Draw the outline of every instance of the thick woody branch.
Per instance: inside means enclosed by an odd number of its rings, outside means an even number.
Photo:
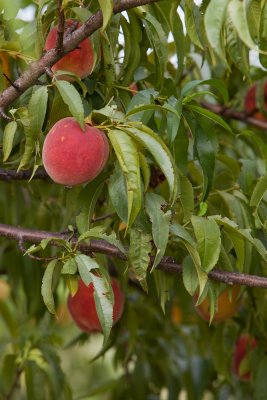
[[[227,108],[218,104],[212,104],[204,102],[202,104],[203,108],[204,107],[215,113],[227,118],[238,120],[242,122],[247,123],[254,126],[258,128],[267,130],[267,121],[263,121],[250,116],[244,112],[237,111],[233,109]]]
[[[42,231],[16,227],[10,225],[0,224],[0,236],[15,240],[21,242],[39,243],[42,239],[55,239],[50,245],[59,246],[57,239],[61,239],[68,240],[69,235],[65,233]],[[267,277],[263,277],[233,272],[228,272],[217,269],[213,269],[208,275],[211,280],[224,283],[228,285],[238,284],[252,287],[267,288]],[[90,245],[80,243],[79,250],[86,253],[95,252],[118,258],[122,260],[126,260],[125,255],[116,247],[102,240],[91,240]],[[174,274],[179,275],[182,273],[182,266],[174,261],[176,260],[166,256],[159,264],[157,268],[163,271]],[[78,241],[76,239],[72,239],[72,243],[75,245]],[[153,258],[151,258],[151,263],[153,262]]]
[[[18,171],[14,170],[10,170],[0,169],[0,180],[2,181],[9,182],[15,180],[21,181],[22,180],[28,180],[30,179],[32,175],[32,171],[30,170],[22,170]],[[35,173],[32,179],[39,179],[48,180],[50,179],[46,172],[43,168],[39,168]]]
[[[102,12],[100,11],[93,15],[80,27],[64,39],[63,44],[64,52],[60,54],[59,53],[56,48],[49,51],[39,60],[30,64],[27,70],[13,83],[15,87],[11,85],[0,95],[0,115],[4,116],[4,109],[8,106],[24,92],[38,81],[39,77],[45,73],[45,71],[51,67],[66,54],[74,50],[83,40],[91,35],[102,26],[103,20]],[[126,10],[140,6],[157,2],[158,0],[121,0],[115,4],[113,10],[114,14],[116,14]]]

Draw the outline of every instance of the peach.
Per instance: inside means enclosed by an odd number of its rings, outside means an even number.
[[[136,82],[132,82],[129,86],[130,91],[133,97],[138,91],[138,88]]]
[[[92,282],[87,287],[81,279],[79,279],[78,284],[78,290],[74,296],[69,295],[67,304],[70,313],[73,319],[77,325],[80,329],[89,333],[92,332],[102,332],[102,328],[97,314],[95,301],[94,296],[94,287]],[[111,283],[114,295],[113,318],[113,325],[119,320],[122,314],[124,307],[124,295],[118,282],[116,279],[112,278]]]
[[[11,288],[9,284],[4,279],[0,279],[0,302],[5,300],[10,296]]]
[[[261,113],[260,113],[257,105],[256,96],[257,87],[258,83],[257,83],[250,87],[250,88],[247,92],[245,98],[244,106],[247,114],[254,117],[259,120],[265,121],[266,117]],[[266,108],[267,106],[267,83],[266,81],[264,88],[264,102]]]
[[[55,72],[59,70],[65,70],[74,73],[82,79],[86,77],[91,73],[94,62],[94,53],[92,44],[90,39],[85,39],[79,44],[78,48],[67,54],[52,66],[52,71]],[[57,25],[51,29],[46,39],[45,46],[46,51],[53,49],[56,45],[57,33]],[[65,32],[71,29],[71,28],[75,22],[74,20],[66,20],[65,27]],[[75,79],[70,76],[66,75],[61,75],[56,78],[71,81]],[[79,27],[80,23],[76,26]]]
[[[253,338],[246,334],[242,334],[238,339],[235,346],[233,358],[233,363],[232,368],[235,375],[242,381],[250,381],[251,379],[251,372],[249,362],[249,356],[252,350],[256,347],[257,343],[257,339]],[[244,360],[246,356],[247,360],[246,365],[246,371],[240,371],[240,364],[245,361]]]
[[[107,161],[109,154],[109,146],[108,141],[104,133],[100,130],[87,124],[85,126],[85,130],[83,131],[77,121],[73,117],[68,117],[60,120],[55,124],[46,136],[43,147],[42,156],[44,167],[46,171],[53,181],[62,185],[71,186],[81,184],[93,180],[103,169]]]
[[[227,289],[222,292],[218,297],[217,310],[215,313],[213,320],[215,322],[221,322],[233,316],[237,311],[240,305],[240,301],[239,297],[240,291],[240,285],[235,285],[231,288],[232,293]],[[210,319],[210,303],[208,298],[204,298],[206,299],[199,305],[195,307],[198,313],[204,320],[209,321]],[[194,296],[195,301],[197,300],[197,296]]]

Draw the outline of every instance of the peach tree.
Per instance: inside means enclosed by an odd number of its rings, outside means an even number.
[[[265,399],[267,390],[265,371],[267,367],[267,253],[266,249],[267,185],[266,163],[267,149],[266,69],[267,65],[267,3],[256,0],[157,0],[0,0],[0,372],[0,400],[121,399]]]

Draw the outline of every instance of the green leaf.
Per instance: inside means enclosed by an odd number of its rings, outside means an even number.
[[[112,176],[111,174],[109,185],[108,184],[109,195],[113,206],[120,219],[126,223],[127,223],[128,209],[127,196],[127,192],[125,179],[122,171],[119,167],[118,161],[117,163],[116,161],[114,170]]]
[[[256,214],[258,214],[258,208],[260,204],[267,189],[267,174],[263,176],[262,176],[258,182],[257,183],[253,191],[250,201],[250,206],[255,207],[256,209]]]
[[[192,297],[195,293],[197,289],[199,281],[198,280],[198,276],[196,268],[194,263],[191,257],[190,256],[186,256],[183,261],[183,281],[185,288]]]
[[[130,234],[130,243],[128,257],[129,255],[129,261],[130,265],[134,272],[136,277],[139,281],[143,288],[147,292],[148,290],[146,280],[146,275],[150,260],[150,255],[152,247],[151,243],[152,239],[151,235],[137,229],[131,229]]]
[[[199,9],[192,0],[188,0],[185,4],[184,10],[185,14],[185,23],[187,32],[192,42],[198,47],[204,51],[199,34],[199,24],[200,14]]]
[[[267,391],[267,382],[266,377],[267,361],[266,356],[262,357],[259,363],[255,372],[256,376],[255,377],[255,381],[253,386],[254,388],[253,399],[256,400],[265,400],[265,395]]]
[[[215,215],[211,217],[209,217],[214,219],[218,224],[222,226],[226,229],[228,234],[230,230],[234,231],[240,235],[250,243],[251,243],[265,261],[267,261],[267,251],[262,242],[258,239],[253,237],[250,232],[250,229],[239,229],[237,224],[226,217],[222,217],[219,215]]]
[[[187,177],[181,174],[179,175],[180,183],[180,187],[179,200],[180,200],[183,212],[183,221],[185,222],[189,221],[191,216],[192,216],[194,209],[194,193],[193,188],[191,183]]]
[[[198,245],[198,252],[200,256],[202,268],[207,273],[211,271],[216,265],[219,259],[221,242],[220,230],[217,224],[214,220],[210,220],[205,218],[196,216],[192,216],[191,220]]]
[[[177,11],[180,0],[176,0],[178,1],[172,1],[170,8],[169,19],[170,23],[170,27],[174,38],[175,48],[176,46],[176,52],[178,60],[178,67],[176,71],[175,79],[175,83],[177,84],[182,75],[183,70],[184,66],[184,60],[186,52],[186,48],[185,37],[183,30],[183,25],[180,17]]]
[[[42,129],[46,113],[48,97],[48,89],[46,86],[42,86],[32,92],[33,93],[30,100],[28,109],[29,113],[30,125],[30,130],[35,133],[35,135],[37,138]]]
[[[168,41],[165,33],[159,21],[155,18],[149,13],[147,12],[143,21],[144,26],[146,30],[147,35],[153,49],[154,54],[154,58],[155,72],[156,76],[155,79],[156,87],[161,87],[163,83],[165,69],[167,64],[168,56]]]
[[[64,102],[69,108],[70,112],[80,125],[82,129],[83,129],[85,125],[84,120],[84,110],[82,100],[80,95],[76,88],[70,83],[66,81],[62,80],[56,80],[55,84]]]
[[[28,111],[28,117],[29,121],[27,125],[25,125],[25,134],[26,138],[24,154],[23,154],[18,170],[19,170],[28,164],[36,148],[38,139],[41,133],[46,113],[47,107],[48,95],[48,91],[47,87],[43,86],[34,91],[29,102]]]
[[[154,193],[147,193],[146,198],[145,205],[146,211],[152,223],[152,235],[154,243],[157,248],[157,250],[152,269],[152,272],[161,260],[165,253],[168,241],[170,224],[171,215],[171,211],[169,210],[165,212],[163,210],[166,205],[165,200],[160,196]]]
[[[129,24],[123,16],[121,16],[121,26],[123,31],[124,39],[124,57],[119,76],[119,78],[122,78],[122,85],[129,85],[133,80],[134,74],[140,63],[141,53],[140,47],[140,43],[142,39],[142,28],[140,23],[138,19],[130,9],[128,12]]]
[[[245,4],[239,0],[231,0],[228,6],[228,11],[229,15],[232,20],[234,26],[240,38],[248,47],[252,49],[256,49],[256,44],[254,43],[249,30],[246,14],[245,8]]]
[[[170,193],[170,200],[173,204],[177,197],[178,185],[177,171],[175,163],[171,154],[168,148],[159,136],[155,134],[152,130],[142,124],[137,128],[133,127],[125,128],[123,129],[128,133],[146,148],[150,152],[161,169],[166,178],[169,185]]]
[[[79,233],[81,234],[87,231],[90,227],[91,221],[95,210],[96,204],[103,190],[104,186],[107,177],[106,175],[102,175],[87,184],[83,189],[80,194],[77,201],[76,208],[81,210],[76,217],[76,222]]]
[[[264,8],[266,8],[266,4],[265,1],[263,7],[261,7],[261,2],[257,0],[249,0],[249,3],[247,7],[247,11],[246,12],[248,21],[248,25],[252,38],[256,44],[260,41],[259,38],[266,28],[266,26],[262,25],[261,24],[261,17],[263,16],[264,12]],[[262,49],[260,45],[261,50],[265,50],[263,49]]]
[[[125,115],[125,114],[120,111],[118,111],[118,107],[116,105],[112,104],[113,105],[107,105],[104,107],[98,110],[93,110],[91,114],[91,118],[95,123],[104,125],[105,123],[110,124],[111,124],[118,121],[119,122],[124,119]]]
[[[42,281],[41,291],[44,302],[50,313],[54,314],[56,313],[55,309],[55,305],[53,295],[53,277],[58,260],[54,260],[50,261],[45,270],[45,272]]]
[[[214,133],[209,124],[197,124],[194,131],[195,135],[195,141],[194,145],[196,154],[201,166],[203,174],[203,190],[201,202],[202,201],[206,200],[212,187],[213,182],[215,165],[216,145],[216,137],[214,137]]]
[[[225,23],[226,46],[226,50],[229,55],[231,60],[236,66],[244,75],[250,79],[249,74],[249,67],[250,69],[249,60],[249,51],[246,45],[242,42],[237,33],[233,25],[232,19],[228,16]]]
[[[69,274],[73,275],[76,274],[78,266],[77,267],[77,263],[75,259],[76,258],[69,258],[63,265],[61,272],[63,274]]]
[[[95,238],[103,240],[112,245],[116,247],[124,254],[126,253],[124,248],[120,241],[117,239],[115,233],[111,233],[110,236],[103,232],[103,227],[98,226],[93,228],[92,228],[88,231],[84,232],[78,239],[78,243],[89,238]]]
[[[267,261],[267,250],[264,245],[259,239],[255,238],[251,235],[250,229],[240,229],[239,232],[242,236],[249,241],[261,256],[266,263]]]
[[[215,78],[211,78],[213,79],[199,80],[193,80],[188,82],[182,87],[181,96],[184,97],[188,96],[193,90],[197,88],[197,86],[204,85],[208,85],[214,88],[218,91],[224,102],[225,103],[227,103],[229,99],[228,91],[223,81],[220,80]]]
[[[78,254],[75,256],[75,260],[77,264],[79,273],[81,277],[81,278],[87,287],[92,281],[92,273],[91,271],[95,270],[99,270],[99,264],[94,259],[87,255],[82,254]]]
[[[165,103],[164,108],[171,112],[171,115],[168,115],[167,120],[167,135],[171,143],[173,143],[179,131],[180,124],[182,115],[182,103],[181,99],[177,100],[175,99],[173,103],[174,104],[170,104],[170,100],[169,98],[169,103]]]
[[[144,186],[144,191],[146,192],[148,189],[150,181],[151,175],[150,165],[149,164],[144,154],[140,152],[139,153],[139,158],[142,175]]]
[[[107,278],[108,275],[104,274],[102,269],[101,269],[96,261],[90,257],[86,255],[81,254],[75,256],[81,278],[87,287],[91,282],[94,287],[94,297],[96,306],[97,314],[103,330],[104,338],[104,343],[106,343],[110,333],[113,322],[113,311],[114,297],[113,292],[110,281]],[[95,275],[94,270],[97,270],[102,276]]]
[[[230,133],[232,133],[232,131],[230,127],[221,117],[210,111],[201,107],[191,104],[186,104],[185,107],[190,110],[207,118],[211,120],[221,126],[227,131]]]
[[[199,289],[199,295],[200,297],[205,288],[206,284],[208,280],[208,276],[206,272],[202,269],[200,256],[197,250],[197,245],[195,241],[192,237],[186,230],[185,228],[180,225],[176,223],[173,223],[170,228],[170,232],[178,238],[183,244],[187,250],[191,257],[194,263],[197,273],[198,277]]]
[[[102,54],[102,58],[104,66],[104,73],[106,81],[106,87],[111,88],[116,80],[115,69],[115,64],[114,57],[110,40],[106,32],[102,32],[101,36],[100,37]]]
[[[222,32],[226,13],[227,7],[230,0],[220,0],[219,2],[216,0],[211,0],[209,3],[205,13],[204,20],[205,28],[208,39],[212,48],[224,62],[227,66],[228,65],[225,53],[224,45],[222,40],[223,36]]]
[[[104,343],[107,343],[108,338],[112,327],[113,321],[113,310],[114,300],[113,291],[111,285],[109,281],[103,277],[96,276],[92,274],[92,280],[94,287],[94,297],[96,305],[96,309],[98,317],[102,327],[104,335]]]
[[[2,360],[2,366],[3,364],[2,371],[1,370],[2,375],[3,383],[5,390],[6,393],[10,393],[11,388],[15,378],[18,366],[17,363],[17,358],[16,354],[6,354]]]
[[[3,135],[3,162],[5,162],[9,157],[11,153],[13,147],[13,143],[17,129],[17,122],[13,121],[10,121],[5,127]]]
[[[169,286],[168,284],[169,280],[167,274],[163,271],[157,269],[153,272],[153,276],[155,283],[156,288],[160,303],[161,308],[163,312],[164,314],[165,312],[165,307],[166,303],[169,299]]]
[[[260,21],[260,27],[259,31],[260,37],[260,41],[259,46],[260,50],[265,51],[266,53],[267,49],[267,3],[265,2],[261,11],[261,13],[260,18],[258,18],[257,22]],[[259,57],[261,65],[265,68],[267,67],[267,55],[265,54],[261,54],[260,52]],[[259,17],[259,16],[257,12],[257,17]]]
[[[98,0],[103,16],[103,24],[101,30],[102,31],[104,31],[106,28],[113,14],[113,1],[111,0]]]
[[[121,168],[123,172],[126,179],[127,186],[128,208],[127,229],[129,229],[133,223],[140,210],[142,201],[141,194],[140,164],[139,160],[138,149],[136,144],[134,140],[127,134],[128,132],[115,129],[111,131],[108,131],[108,135],[115,152]]]
[[[48,394],[47,391],[47,382],[45,372],[36,366],[36,365],[33,361],[28,361],[24,370],[25,374],[25,379],[27,394],[27,399],[30,400],[46,400]],[[40,388],[44,388],[41,391]]]

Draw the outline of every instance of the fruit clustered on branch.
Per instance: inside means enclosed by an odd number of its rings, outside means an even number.
[[[214,124],[232,134],[232,129],[220,116],[263,128],[267,128],[267,122],[258,105],[257,86],[253,85],[245,97],[245,112],[236,111],[219,104],[205,102],[195,103],[193,91],[199,84],[214,86],[225,99],[225,89],[214,80],[185,84],[180,99],[168,98],[163,90],[164,74],[156,62],[163,57],[151,38],[155,61],[153,74],[162,80],[158,85],[145,80],[137,85],[129,65],[123,65],[117,81],[114,56],[111,50],[112,42],[105,30],[115,14],[138,7],[128,18],[141,31],[144,25],[147,29],[146,35],[157,36],[153,18],[141,6],[156,3],[152,0],[121,0],[109,12],[99,10],[83,23],[73,18],[65,19],[62,3],[58,2],[58,21],[47,34],[44,46],[45,53],[39,60],[32,63],[0,96],[0,112],[6,123],[3,150],[5,162],[11,154],[13,145],[7,137],[14,139],[19,120],[25,130],[25,150],[20,161],[18,172],[3,170],[0,174],[3,180],[49,178],[55,183],[75,190],[76,184],[80,213],[76,218],[76,225],[65,234],[16,228],[0,224],[0,235],[24,242],[37,243],[25,252],[31,256],[37,251],[45,250],[48,244],[63,247],[62,254],[48,264],[43,278],[42,294],[49,311],[55,313],[51,276],[60,262],[63,266],[61,273],[65,275],[70,294],[68,305],[71,315],[79,327],[86,332],[103,331],[106,341],[109,336],[111,328],[121,317],[124,305],[124,295],[117,281],[109,276],[106,269],[92,256],[92,252],[114,256],[124,261],[128,259],[133,275],[131,279],[147,292],[146,275],[148,271],[183,272],[183,281],[188,292],[194,296],[198,312],[206,320],[220,322],[236,314],[240,301],[240,284],[267,288],[267,278],[239,272],[228,266],[233,262],[241,272],[246,262],[243,247],[246,240],[266,263],[266,250],[260,240],[228,218],[215,214],[208,215],[208,199],[212,185],[217,139],[209,135],[210,126],[206,119],[214,118]],[[101,209],[101,202],[106,203],[117,216],[118,223],[117,236],[113,231],[97,225],[91,227],[96,206]],[[187,153],[189,137],[194,136],[194,151],[202,168],[203,180],[199,179],[199,172],[190,160],[187,173],[179,147],[175,142],[178,133],[182,135]],[[35,84],[28,105],[28,119],[25,125],[21,109],[8,110],[9,106],[20,97]],[[242,338],[238,347],[234,369],[242,380],[249,379],[249,373],[239,374],[238,365],[246,347],[256,347],[256,341]],[[93,80],[84,85],[83,80],[94,73],[94,68],[98,68],[105,80],[105,90],[100,91],[101,81],[95,92],[89,85],[98,85]],[[50,88],[42,79],[45,72],[52,80],[51,86],[56,90],[53,100],[52,111],[47,108]],[[235,286],[231,290],[221,289],[215,294],[208,279]],[[251,205],[259,208],[258,194],[263,184],[261,180],[252,196]],[[221,230],[226,243],[232,241],[229,258],[222,244]],[[122,19],[121,27],[126,37],[129,32],[127,19]],[[164,302],[164,285],[158,279],[160,301]],[[91,102],[80,94],[95,93],[95,104]],[[178,244],[182,248],[178,263],[174,247]],[[42,129],[49,111],[50,115],[44,138]],[[165,256],[169,237],[175,238],[169,248],[169,257]],[[150,172],[160,170],[158,182]],[[122,77],[127,66],[131,80]],[[161,121],[157,121],[157,112],[165,113]],[[125,63],[131,56],[125,46]],[[193,119],[200,113],[199,126]],[[221,261],[228,269],[217,268]],[[194,194],[193,185],[202,189]],[[33,166],[33,171],[24,170],[29,165]],[[99,48],[100,60],[94,57]],[[206,159],[212,159],[209,165],[204,164]],[[94,33],[102,27],[100,35]],[[216,208],[216,201],[209,206]],[[184,79],[180,76],[176,84]],[[174,154],[169,150],[175,146]],[[154,133],[157,128],[162,134]],[[104,189],[108,181],[109,189]],[[102,191],[107,196],[103,200]],[[92,304],[88,313],[88,303]],[[84,109],[88,111],[85,118]]]

